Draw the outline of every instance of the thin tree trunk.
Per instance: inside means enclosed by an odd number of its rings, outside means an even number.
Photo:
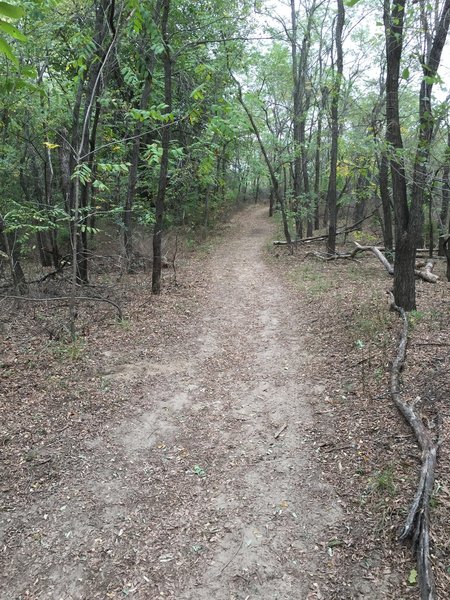
[[[442,188],[442,201],[440,215],[440,231],[438,255],[443,256],[445,255],[444,244],[444,240],[443,236],[449,232],[449,215],[450,193],[450,127],[448,131],[447,145],[444,162]]]
[[[25,277],[19,259],[17,239],[15,234],[9,234],[5,231],[6,227],[2,217],[0,217],[0,249],[5,253],[8,258],[9,265],[15,291],[19,294],[25,294],[28,288]]]
[[[330,163],[330,171],[327,196],[328,216],[328,229],[327,252],[331,255],[335,254],[336,250],[337,208],[337,166],[338,150],[339,128],[339,100],[342,76],[343,76],[343,58],[342,39],[345,16],[345,10],[343,0],[337,0],[337,4],[338,12],[336,22],[335,42],[337,55],[336,60],[336,71],[333,88],[331,95],[331,140]]]
[[[322,118],[319,112],[318,118],[317,135],[316,139],[315,162],[314,192],[315,204],[315,210],[314,227],[317,231],[320,227],[320,175],[321,161],[320,162],[321,147]]]
[[[152,279],[152,294],[159,294],[161,290],[162,246],[163,222],[164,218],[169,160],[170,130],[170,126],[167,121],[163,126],[162,133],[162,153],[159,176],[158,191],[155,203],[155,221],[153,237],[153,256]],[[166,113],[170,115],[172,108],[172,58],[171,60],[168,32],[168,20],[170,8],[170,0],[163,0],[162,5],[161,28],[161,32],[164,49],[162,56],[163,57],[164,77],[164,101],[166,105]]]
[[[382,152],[379,161],[379,184],[380,196],[382,204],[383,218],[383,234],[384,246],[386,251],[392,252],[393,248],[393,227],[392,220],[391,201],[389,191],[389,162],[385,152]]]
[[[258,143],[269,173],[276,202],[279,203],[282,217],[284,233],[286,241],[290,246],[292,242],[292,239],[290,234],[288,220],[285,205],[285,201],[279,189],[279,183],[272,164],[270,160],[263,142],[258,128],[251,112],[250,111],[243,98],[241,85],[232,72],[229,63],[229,57],[227,54],[228,69],[231,77],[235,83],[238,91],[238,100],[245,112],[248,118],[254,133],[257,139]]]
[[[396,251],[394,267],[394,296],[396,305],[406,310],[415,310],[415,277],[414,273],[415,259],[415,243],[408,234],[407,227],[409,215],[406,180],[403,162],[400,158],[403,142],[400,127],[399,100],[399,88],[400,66],[403,43],[403,30],[405,7],[405,0],[393,0],[392,11],[389,0],[384,1],[384,20],[386,35],[386,57],[387,61],[386,80],[386,118],[387,122],[386,137],[388,143],[392,148],[390,163],[393,193],[393,199],[395,214],[395,241]]]
[[[133,138],[130,156],[130,162],[127,193],[124,206],[123,217],[123,233],[124,249],[127,272],[132,271],[133,265],[133,229],[132,214],[137,184],[141,142],[141,137],[144,124],[142,121],[138,121],[135,126],[133,133]],[[139,104],[139,109],[144,110],[147,108],[153,86],[153,77],[156,60],[155,51],[151,50],[146,65],[146,76]],[[154,11],[153,22],[158,23],[161,8],[161,0],[157,0]]]

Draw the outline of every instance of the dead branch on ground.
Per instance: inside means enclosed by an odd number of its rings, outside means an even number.
[[[356,247],[348,257],[353,258],[360,252],[369,251],[373,253],[383,265],[389,274],[393,277],[394,271],[394,267],[388,260],[379,247],[375,246],[361,246],[358,242],[354,242]],[[425,281],[431,283],[436,283],[440,278],[432,272],[435,264],[434,260],[428,258],[422,269],[416,268],[415,271],[415,275]]]
[[[397,354],[392,364],[391,371],[390,391],[392,400],[413,431],[420,447],[422,452],[422,462],[421,473],[418,487],[400,536],[400,540],[410,539],[417,557],[417,568],[420,580],[422,600],[434,600],[436,596],[434,577],[431,564],[430,553],[430,501],[433,489],[437,457],[438,443],[434,442],[430,433],[419,416],[412,407],[402,399],[400,380],[400,374],[405,362],[408,333],[408,320],[405,311],[396,305],[392,297],[391,308],[399,314],[403,323]]]
[[[64,297],[57,297],[39,298],[23,296],[4,295],[0,296],[3,300],[10,299],[37,302],[69,301],[70,299],[85,301],[97,301],[107,303],[115,307],[117,311],[119,320],[123,320],[123,314],[122,310],[120,306],[114,302],[108,299],[102,297],[94,296],[77,296],[73,298],[68,296]]]
[[[335,235],[344,235],[356,230],[362,223],[375,215],[379,207],[368,215],[352,225],[345,227],[342,229],[337,231]],[[292,240],[290,245],[295,245],[306,244],[315,241],[322,241],[328,239],[328,233],[323,235],[306,238],[304,238],[297,240]],[[287,245],[287,242],[282,240],[277,240],[272,243],[276,246]]]

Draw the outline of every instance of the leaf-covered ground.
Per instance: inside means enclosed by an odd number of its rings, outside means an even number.
[[[158,298],[151,297],[148,272],[117,278],[113,269],[94,278],[95,290],[124,305],[125,319],[118,324],[111,306],[95,303],[79,306],[78,325],[81,335],[75,344],[66,344],[65,320],[68,308],[56,303],[3,303],[1,375],[1,598],[139,598],[269,600],[380,598],[418,598],[411,551],[395,539],[414,491],[420,463],[413,437],[389,400],[387,374],[400,328],[395,315],[389,312],[384,291],[392,284],[376,260],[366,255],[358,262],[323,263],[299,251],[293,256],[269,246],[275,229],[260,206],[240,212],[205,251],[178,255],[176,283],[171,269],[166,271],[164,293]],[[411,318],[413,326],[404,376],[405,395],[420,405],[432,427],[439,413],[441,445],[433,510],[433,553],[440,597],[449,596],[449,416],[448,339],[450,315],[448,283],[419,284],[418,311]],[[65,282],[47,281],[34,293],[58,294]]]

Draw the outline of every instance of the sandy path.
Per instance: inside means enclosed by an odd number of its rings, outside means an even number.
[[[7,569],[0,598],[48,598],[61,599],[124,598],[195,600],[296,600],[325,597],[323,577],[328,557],[326,544],[341,516],[338,500],[323,478],[307,433],[314,427],[311,404],[324,390],[308,378],[314,357],[308,354],[308,340],[294,295],[265,263],[261,252],[274,231],[264,208],[250,208],[235,218],[231,231],[207,260],[207,284],[199,311],[184,324],[180,339],[145,356],[148,349],[136,349],[133,359],[99,375],[125,394],[141,409],[125,422],[104,424],[98,437],[82,441],[82,447],[72,459],[73,471],[51,495],[37,499],[32,511],[17,513],[10,519],[17,543],[5,545],[4,562]],[[121,349],[111,348],[107,355],[117,359]]]

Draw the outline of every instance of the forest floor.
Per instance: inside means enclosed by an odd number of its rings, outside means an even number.
[[[130,276],[98,275],[95,281],[102,293],[124,305],[125,319],[118,323],[110,306],[94,303],[80,306],[78,320],[81,337],[72,345],[64,342],[66,308],[57,303],[24,303],[16,309],[4,302],[0,373],[1,459],[0,502],[0,599],[62,600],[123,598],[187,600],[418,599],[412,552],[396,540],[417,482],[420,456],[412,435],[392,405],[388,392],[388,371],[401,327],[395,314],[389,312],[384,292],[392,283],[373,257],[325,263],[298,251],[294,256],[271,247],[276,228],[263,206],[245,208],[205,247],[178,257],[177,278],[167,269],[162,296],[151,296],[148,273]],[[449,284],[441,280],[437,285],[418,283],[419,310],[410,317],[412,332],[404,379],[405,395],[417,402],[433,427],[434,414],[440,413],[441,448],[433,507],[433,559],[441,599],[450,597],[450,482],[449,329],[450,317]],[[58,282],[46,281],[39,293],[58,294]]]

